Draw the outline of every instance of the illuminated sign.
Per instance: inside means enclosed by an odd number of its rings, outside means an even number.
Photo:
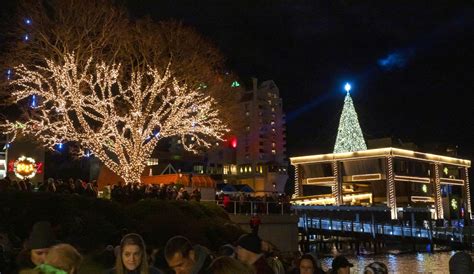
[[[34,177],[37,173],[41,173],[42,171],[42,163],[36,163],[34,159],[30,157],[20,156],[22,157],[18,158],[15,162],[11,162],[9,166],[10,171],[13,171],[16,176],[20,179],[29,179]]]

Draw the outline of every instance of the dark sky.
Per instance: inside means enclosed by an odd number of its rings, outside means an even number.
[[[234,70],[244,81],[254,76],[262,80],[272,79],[278,85],[287,117],[287,138],[288,156],[332,151],[344,98],[343,85],[348,80],[353,86],[352,94],[365,139],[391,136],[422,145],[427,142],[438,142],[459,145],[460,156],[474,159],[474,94],[474,1],[450,1],[360,0],[356,1],[342,0],[267,0],[213,0],[186,1],[178,0],[117,0],[125,3],[132,16],[137,17],[148,15],[157,20],[174,18],[194,27],[216,44],[226,57],[229,69]]]
[[[279,87],[288,121],[287,127],[288,155],[293,156],[314,152],[332,152],[344,96],[342,89],[344,81],[350,81],[353,86],[352,94],[361,125],[366,139],[391,136],[422,145],[427,142],[439,142],[459,145],[460,156],[472,158],[474,147],[474,102],[474,2],[448,1],[343,1],[339,0],[277,1],[226,1],[180,1],[130,0],[127,5],[133,16],[149,15],[156,20],[174,18],[194,27],[215,42],[228,59],[228,66],[244,79],[255,76],[261,80],[273,79]]]

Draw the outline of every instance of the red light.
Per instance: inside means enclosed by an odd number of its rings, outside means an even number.
[[[13,161],[9,161],[8,166],[8,172],[14,172],[14,164],[15,162]]]
[[[43,172],[43,164],[44,163],[40,162],[38,163],[37,164],[37,172],[35,173],[40,174]]]
[[[237,146],[237,138],[234,136],[230,138],[230,145],[232,148],[236,148]]]

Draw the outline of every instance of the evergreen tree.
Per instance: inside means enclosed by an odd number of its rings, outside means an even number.
[[[357,114],[351,97],[349,92],[350,88],[350,85],[346,84],[346,89],[347,93],[344,102],[343,110],[341,116],[339,124],[338,132],[334,149],[334,153],[352,152],[364,150],[367,150],[367,148],[357,116]]]

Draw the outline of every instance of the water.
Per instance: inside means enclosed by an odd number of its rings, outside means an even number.
[[[347,256],[348,260],[355,266],[351,269],[351,273],[362,273],[365,266],[372,262],[376,261],[385,263],[389,269],[389,273],[401,273],[405,274],[412,273],[431,273],[435,274],[442,273],[449,273],[449,258],[456,252],[452,251],[452,252],[425,253],[405,254],[392,255],[388,254],[384,255],[364,256]],[[322,265],[325,270],[331,268],[332,258],[323,258],[321,261]]]

